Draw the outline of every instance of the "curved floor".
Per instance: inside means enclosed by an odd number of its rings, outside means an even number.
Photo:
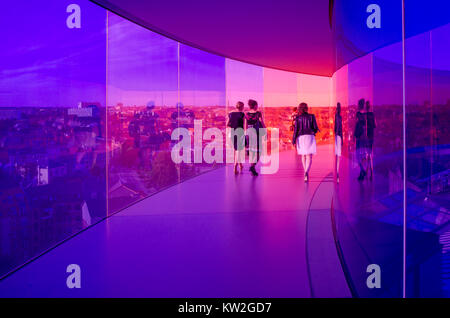
[[[319,238],[321,230],[328,241],[314,240],[307,244],[307,228],[308,212],[319,211],[329,211],[331,195],[317,191],[318,187],[332,171],[333,164],[332,147],[320,146],[314,160],[309,184],[304,183],[300,160],[292,150],[280,154],[280,170],[275,174],[253,178],[248,171],[241,175],[235,176],[230,166],[215,170],[177,185],[144,200],[99,223],[50,251],[1,281],[0,297],[307,297],[321,295],[312,284],[321,275],[320,264],[336,250],[330,250],[331,226],[317,226],[320,217],[314,217],[315,236]],[[66,267],[70,264],[78,264],[81,269],[81,289],[69,289],[66,285]],[[337,263],[334,268],[329,267],[323,270],[332,272],[330,278],[343,276]],[[342,294],[338,289],[333,296],[348,296],[347,287],[342,285]],[[329,251],[322,253],[311,253],[311,245],[317,251]],[[308,257],[314,257],[310,265],[315,269],[308,268]],[[334,284],[327,281],[322,285]],[[324,217],[330,219],[325,212]],[[310,250],[307,254],[306,245]]]

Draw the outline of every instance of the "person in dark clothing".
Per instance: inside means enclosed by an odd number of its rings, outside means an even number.
[[[245,120],[245,127],[248,134],[249,132],[249,151],[250,161],[251,165],[249,171],[255,176],[259,176],[255,168],[260,156],[262,139],[262,132],[259,130],[266,127],[265,126],[261,112],[256,109],[258,109],[258,105],[257,101],[250,99],[248,103],[250,110],[246,113]]]
[[[302,156],[302,163],[304,170],[304,179],[306,183],[309,179],[309,173],[312,163],[312,155],[316,153],[316,144],[315,135],[319,130],[316,120],[315,115],[308,113],[308,107],[306,103],[300,103],[298,109],[299,115],[296,117],[292,142],[297,149],[297,153]]]
[[[360,169],[360,173],[358,179],[360,181],[362,181],[366,175],[366,170],[367,146],[366,116],[364,112],[365,100],[361,98],[358,102],[358,110],[356,114],[356,121],[354,133],[356,150],[356,154],[358,162]]]
[[[152,162],[158,149],[161,142],[160,137],[159,115],[155,111],[155,103],[152,101],[150,101],[141,116],[141,124],[143,128],[142,134],[141,147],[142,145],[143,162],[144,166],[152,167]]]
[[[142,115],[143,133],[149,136],[154,136],[158,134],[159,132],[159,116],[155,111],[155,105],[153,101],[151,101],[147,103],[147,106],[145,111],[144,111]]]
[[[171,119],[172,125],[172,129],[175,129],[179,127],[188,128],[192,128],[194,127],[194,123],[195,115],[193,111],[189,110],[185,110],[184,106],[182,102],[178,102],[176,105],[176,111],[173,112],[170,117]]]
[[[370,180],[374,179],[373,178],[373,149],[374,137],[374,133],[376,126],[376,122],[374,114],[371,110],[370,103],[369,101],[366,101],[366,129],[367,143],[366,148],[367,146],[367,152],[368,168],[370,171]]]
[[[335,146],[335,164],[336,176],[336,180],[339,184],[339,176],[340,158],[342,154],[343,136],[342,118],[341,113],[341,104],[338,102],[337,104],[334,123]]]
[[[245,142],[244,135],[244,131],[245,113],[243,112],[244,106],[243,102],[239,101],[236,105],[236,110],[229,113],[227,127],[232,128],[231,137],[233,138],[234,156],[234,170],[235,174],[238,174],[238,163],[240,168],[241,173],[243,169],[243,158],[245,158],[244,153]]]
[[[137,148],[141,147],[140,146],[140,139],[141,135],[140,130],[140,115],[137,113],[135,113],[133,118],[130,122],[128,128],[129,136],[133,138],[134,140],[134,146]]]

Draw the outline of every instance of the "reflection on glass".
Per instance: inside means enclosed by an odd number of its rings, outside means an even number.
[[[406,138],[407,152],[407,184],[408,188],[407,209],[407,247],[408,257],[406,266],[408,273],[408,297],[449,297],[448,262],[448,243],[450,220],[449,174],[450,169],[448,151],[450,139],[448,137],[448,117],[450,78],[450,69],[447,57],[450,37],[449,24],[417,35],[406,39],[405,46],[408,53],[406,57],[406,118],[408,130]],[[410,24],[406,24],[406,29],[413,28]]]
[[[191,163],[182,163],[178,164],[180,182],[187,179],[217,167],[225,160],[225,129],[226,125],[225,78],[225,58],[218,56],[184,45],[180,45],[180,69],[179,67],[180,84],[179,88],[180,102],[184,105],[183,109],[179,109],[178,118],[179,118],[178,127],[185,127],[189,129],[192,134],[191,143],[193,147],[190,155]],[[218,162],[211,163],[204,159],[207,151],[209,154],[209,148],[205,148],[212,142],[218,142],[223,150],[221,154],[217,154]],[[197,152],[201,152],[203,158],[196,157],[194,148],[195,138],[202,140],[201,149],[197,149]],[[210,128],[217,128],[219,135],[209,137],[205,132]],[[197,124],[197,128],[194,128],[194,119]],[[188,126],[182,122],[189,122]],[[213,156],[216,151],[212,151]]]
[[[345,60],[350,61],[333,75],[334,105],[341,104],[343,147],[340,162],[339,184],[335,188],[333,203],[333,217],[335,229],[335,238],[341,251],[341,263],[353,295],[361,297],[402,297],[402,247],[403,215],[402,136],[402,74],[401,45],[391,45],[368,53],[370,45],[362,41],[364,35],[376,42],[372,35],[363,26],[355,26],[351,20],[336,21],[336,48],[340,64]],[[381,288],[367,288],[367,269],[370,264],[380,265],[383,281]],[[383,32],[395,38],[395,34],[401,35],[401,26],[397,27],[386,22]],[[352,13],[340,12],[341,16],[355,14],[355,9]],[[350,28],[356,28],[356,32],[350,33]]]
[[[178,181],[178,172],[170,157],[170,134],[177,122],[181,105],[178,101],[178,43],[143,28],[112,13],[108,13],[107,92],[108,114],[108,141],[110,149],[108,171],[108,214],[113,213],[141,199]]]
[[[63,240],[100,220],[106,216],[105,131],[105,24],[106,12],[88,1],[80,0],[79,5],[83,6],[83,26],[79,29],[69,29],[65,23],[67,13],[59,1],[46,1],[45,6],[40,3],[10,3],[2,9],[1,29],[7,31],[2,33],[2,42],[12,44],[2,47],[0,62],[0,277]],[[22,13],[18,19],[17,12]]]
[[[228,115],[239,101],[245,103],[244,112],[248,111],[248,100],[256,100],[269,132],[274,128],[280,129],[280,150],[292,149],[292,119],[299,102],[306,102],[320,129],[316,136],[318,145],[331,149],[338,133],[343,147],[329,152],[330,160],[340,153],[340,184],[335,183],[332,214],[334,231],[343,270],[354,296],[371,297],[401,297],[403,285],[408,297],[450,296],[449,264],[450,236],[450,129],[449,125],[450,89],[450,26],[447,14],[450,4],[444,1],[432,0],[428,6],[416,6],[413,0],[406,0],[406,41],[401,42],[401,1],[379,0],[384,13],[381,30],[368,30],[358,17],[365,11],[366,3],[354,0],[336,4],[333,25],[336,43],[336,71],[331,78],[281,71],[239,62],[189,47],[143,28],[84,0],[77,1],[83,9],[83,23],[80,29],[68,28],[64,23],[67,12],[61,10],[60,1],[50,0],[44,5],[14,3],[4,7],[0,27],[4,43],[15,43],[2,49],[0,63],[0,276],[107,216],[170,186],[224,165],[225,153],[219,155],[219,162],[207,162],[203,156],[197,162],[196,151],[205,154],[207,144],[214,140],[224,145]],[[186,154],[188,162],[175,163],[171,153],[178,141],[172,139],[173,131],[180,128],[186,129],[192,149]],[[367,288],[367,267],[375,263],[382,268],[382,289]],[[196,138],[203,139],[199,150],[194,147]],[[207,131],[212,128],[220,133],[207,137]],[[402,44],[406,45],[405,64],[402,58]],[[340,115],[335,117],[337,103],[341,104]],[[403,123],[407,129],[406,135],[401,134]],[[401,277],[406,268],[406,281]],[[402,220],[406,209],[406,225]],[[402,235],[406,228],[406,243]]]

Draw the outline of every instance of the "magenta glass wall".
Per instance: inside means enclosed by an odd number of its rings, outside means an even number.
[[[334,27],[336,42],[336,62],[339,69],[333,76],[334,103],[340,101],[344,109],[344,138],[348,143],[344,150],[343,172],[349,183],[337,186],[334,201],[334,217],[337,243],[341,251],[341,262],[355,296],[370,297],[384,296],[395,297],[449,297],[448,264],[448,244],[450,219],[448,147],[450,142],[447,121],[449,108],[450,70],[447,56],[450,31],[447,12],[449,8],[448,2],[435,0],[425,3],[412,0],[399,1],[380,1],[376,3],[382,8],[382,26],[378,29],[367,28],[365,19],[368,15],[361,14],[371,1],[348,1],[335,4]],[[359,156],[355,140],[356,103],[360,97],[370,101],[376,121],[372,152],[374,173],[373,180],[357,180]],[[368,264],[379,264],[384,279],[381,288],[371,289],[366,286],[367,274],[365,270]],[[401,19],[403,8],[405,20]]]
[[[226,70],[225,66],[226,60],[224,57],[217,56],[186,45],[180,44],[179,66],[179,75],[180,79],[179,86],[180,102],[183,108],[178,107],[178,112],[186,112],[190,114],[192,118],[188,127],[180,120],[178,126],[187,127],[194,133],[193,120],[201,124],[192,137],[192,145],[194,142],[194,138],[199,138],[198,133],[202,134],[206,139],[202,141],[201,150],[204,158],[200,162],[196,162],[194,153],[190,153],[191,163],[187,164],[182,163],[177,166],[179,170],[179,180],[182,181],[221,166],[224,164],[225,156],[225,151],[216,154],[218,160],[215,162],[207,162],[205,159],[205,151],[209,151],[206,147],[209,143],[216,142],[225,150],[225,132],[227,116],[226,107]],[[218,134],[214,136],[206,136],[205,133],[208,128],[215,128]],[[182,121],[182,116],[177,117]]]
[[[448,56],[450,33],[450,28],[447,24],[407,38],[405,42],[406,58],[405,62],[406,86],[406,110],[407,132],[406,136],[407,156],[407,182],[409,195],[407,202],[407,227],[409,231],[407,237],[407,252],[415,256],[407,259],[408,281],[411,287],[408,291],[408,297],[448,297],[450,289],[448,277],[448,245],[450,214],[449,178],[450,174],[449,155],[450,139],[449,135],[450,67]],[[406,21],[405,28],[409,31],[415,28],[410,21]],[[410,15],[420,15],[419,11],[411,9]],[[412,253],[418,250],[422,253]]]
[[[336,93],[336,103],[340,102],[342,106],[343,136],[343,154],[341,158],[339,175],[340,182],[335,189],[333,201],[333,213],[337,240],[342,253],[342,264],[354,296],[365,297],[400,297],[402,290],[402,196],[403,185],[401,172],[402,162],[401,142],[402,138],[402,112],[401,101],[396,98],[396,94],[388,94],[385,88],[388,84],[395,85],[401,76],[401,67],[394,62],[388,62],[377,51],[348,64],[334,74]],[[357,102],[362,99],[369,101],[376,120],[376,127],[371,150],[368,146],[358,145],[359,140],[355,135],[357,128]],[[383,289],[369,289],[366,284],[367,275],[366,268],[371,264],[377,264],[382,268],[384,280]],[[358,180],[361,171],[360,164],[362,164],[367,174],[363,180]],[[369,152],[372,157],[373,171],[369,158]]]
[[[367,28],[365,9],[371,3],[367,1],[349,1],[335,4],[334,27],[336,46],[336,65],[338,69],[333,76],[333,108],[339,102],[342,108],[341,114],[343,125],[343,151],[341,156],[339,173],[340,183],[335,186],[334,192],[332,214],[335,239],[342,267],[353,296],[358,297],[402,297],[403,289],[403,160],[402,143],[403,139],[402,128],[403,121],[402,92],[402,49],[401,42],[390,44],[397,39],[401,41],[401,6],[383,1],[379,4],[383,9],[383,26],[380,31]],[[381,271],[382,283],[380,288],[370,288],[368,281],[372,263],[379,267]],[[381,39],[389,40],[384,46]],[[362,101],[362,110],[357,106]]]
[[[204,134],[207,129],[214,128],[221,137],[203,141],[200,152],[204,153],[206,145],[214,140],[224,145],[226,141],[225,132],[228,113],[235,108],[237,102],[242,101],[246,104],[249,98],[257,100],[269,130],[275,127],[280,129],[280,146],[282,150],[291,149],[290,114],[300,101],[307,101],[317,115],[322,130],[319,136],[319,143],[331,143],[329,115],[331,78],[275,70],[236,61],[202,51],[166,38],[120,17],[108,12],[107,98],[108,110],[108,146],[111,150],[108,159],[108,213],[113,213],[170,186],[224,165],[225,153],[215,162],[195,161],[195,139]],[[178,140],[171,140],[172,132],[178,128],[187,128],[192,149],[188,155],[190,162],[173,163],[171,152]],[[158,212],[158,207],[154,207],[154,212]]]
[[[0,22],[5,44],[0,53],[0,275],[1,277],[104,218],[175,184],[223,166],[222,162],[194,162],[194,153],[189,153],[192,162],[177,164],[172,160],[171,151],[176,142],[170,139],[175,128],[188,128],[192,142],[196,120],[202,122],[200,133],[214,127],[224,136],[227,114],[234,108],[237,101],[257,100],[270,130],[277,127],[280,131],[280,150],[292,149],[289,115],[301,101],[306,101],[316,115],[321,129],[318,139],[319,144],[331,144],[330,102],[331,78],[274,70],[221,57],[181,44],[137,25],[101,8],[87,0],[77,1],[78,7],[67,1],[51,0],[44,3],[11,3],[3,8],[4,16]],[[80,9],[80,24],[76,21]]]
[[[170,134],[176,122],[171,116],[176,110],[176,105],[179,99],[179,44],[160,35],[151,32],[114,14],[108,12],[107,55],[106,65],[107,69],[106,79],[108,112],[107,121],[107,136],[109,149],[108,168],[108,214],[113,213],[157,191],[179,181],[179,172],[172,163],[170,155]]]
[[[106,11],[86,0],[76,1],[82,9],[82,20],[79,28],[71,28],[73,22],[66,8],[72,3],[68,1],[51,0],[44,3],[35,1],[10,3],[2,5],[2,17],[0,24],[3,45],[0,53],[0,277],[72,235],[104,218],[106,214],[105,98]]]

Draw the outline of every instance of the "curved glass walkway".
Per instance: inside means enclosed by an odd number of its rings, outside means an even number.
[[[333,149],[329,146],[320,146],[313,162],[309,184],[304,182],[300,159],[292,150],[280,154],[280,170],[275,174],[252,177],[246,169],[242,175],[235,176],[231,166],[223,167],[171,187],[128,208],[95,225],[56,247],[2,280],[0,286],[0,297],[312,297],[341,297],[350,296],[335,249],[331,225],[330,211],[333,188],[332,172],[333,166]],[[81,289],[69,289],[66,285],[68,264],[78,264],[81,269]]]

